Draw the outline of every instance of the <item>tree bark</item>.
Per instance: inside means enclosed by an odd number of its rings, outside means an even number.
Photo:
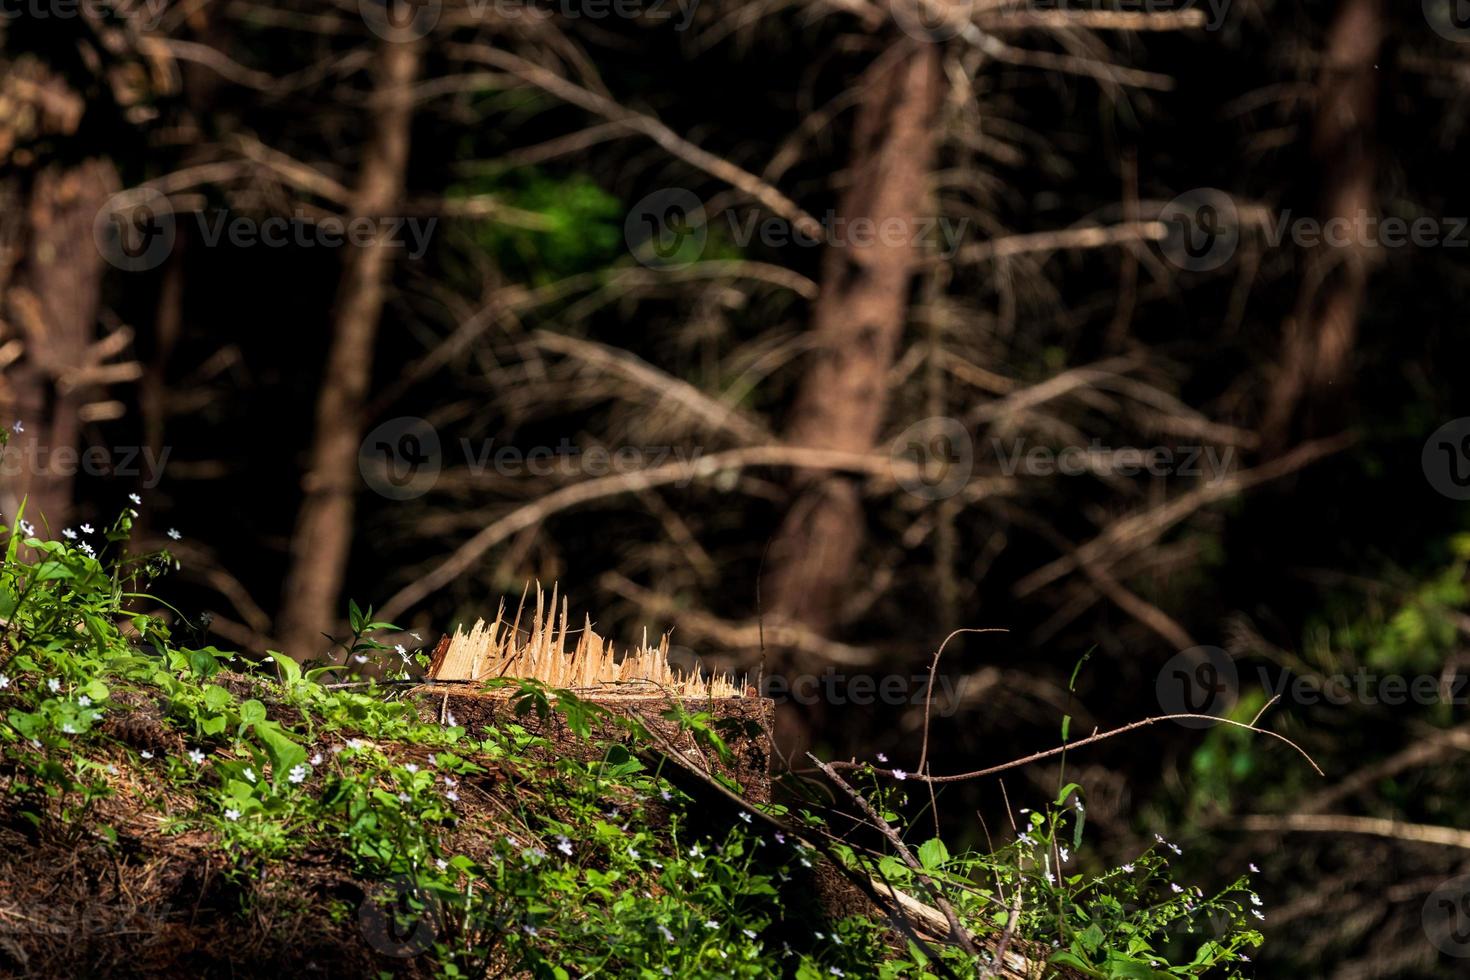
[[[876,229],[905,228],[902,244],[883,237],[859,244],[835,234],[823,257],[820,293],[814,308],[812,352],[785,431],[786,440],[797,446],[867,452],[874,448],[888,401],[887,377],[906,323],[915,273],[922,256],[914,233],[930,199],[929,177],[936,144],[935,122],[942,86],[938,45],[904,42],[888,51],[866,74],[856,121],[847,189],[838,208],[850,231],[854,219],[867,219]],[[766,613],[826,633],[835,623],[841,601],[851,581],[863,537],[864,512],[852,478],[799,471],[794,477],[796,497],[769,550],[763,596]]]
[[[315,440],[303,486],[304,496],[291,546],[291,560],[278,636],[287,654],[304,660],[328,646],[323,638],[339,619],[338,606],[352,541],[358,451],[363,429],[363,414],[372,373],[375,338],[382,311],[392,252],[382,225],[373,245],[346,250],[330,345],[317,404]],[[370,144],[365,150],[352,208],[354,215],[385,218],[401,201],[409,152],[412,116],[411,88],[420,69],[424,41],[383,41],[379,53],[373,103],[377,118]]]
[[[1374,250],[1365,240],[1364,218],[1373,206],[1376,171],[1375,127],[1378,97],[1378,62],[1384,34],[1381,0],[1341,0],[1328,34],[1324,67],[1318,86],[1312,150],[1323,177],[1322,214],[1325,229],[1330,221],[1346,222],[1352,239],[1345,245],[1318,244],[1309,258],[1297,307],[1286,326],[1280,369],[1269,392],[1263,428],[1264,444],[1270,454],[1280,454],[1297,439],[1318,435],[1341,424],[1350,374],[1349,370]]]
[[[24,355],[6,370],[0,396],[6,408],[5,426],[19,419],[25,431],[12,434],[3,499],[0,503],[6,516],[13,516],[21,500],[25,498],[27,519],[56,535],[71,516],[82,408],[90,391],[78,375],[91,364],[105,261],[93,241],[93,220],[118,186],[116,170],[108,160],[93,159],[74,165],[48,164],[32,176],[24,213],[24,256],[5,292],[4,314],[7,330],[23,343]]]

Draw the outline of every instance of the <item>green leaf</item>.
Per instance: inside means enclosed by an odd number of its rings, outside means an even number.
[[[267,651],[268,656],[274,660],[281,672],[284,686],[290,688],[294,687],[297,682],[301,680],[302,674],[300,666],[296,661],[283,653],[276,651]]]
[[[247,700],[240,705],[239,712],[242,725],[253,725],[265,720],[267,716],[266,708],[262,702],[253,698]]]
[[[921,864],[926,870],[937,870],[949,859],[950,855],[944,843],[936,838],[924,842],[918,849],[918,857]]]
[[[290,769],[306,761],[306,750],[289,738],[275,723],[269,722],[257,723],[254,730],[257,737],[261,741],[271,760],[273,769],[273,777],[277,783],[286,778]]]
[[[209,648],[199,650],[187,651],[188,663],[192,672],[203,678],[212,677],[219,669],[219,662]]]
[[[1081,790],[1081,786],[1074,782],[1067,784],[1060,789],[1054,801],[1054,805],[1059,806],[1065,803],[1068,797],[1073,793]]]

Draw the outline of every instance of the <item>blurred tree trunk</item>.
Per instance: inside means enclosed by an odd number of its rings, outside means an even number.
[[[278,635],[286,653],[303,660],[325,646],[322,636],[333,629],[351,545],[359,443],[362,437],[364,405],[371,380],[375,338],[382,311],[392,252],[381,225],[377,241],[369,247],[346,247],[329,352],[318,397],[315,441],[303,485],[304,497],[291,546],[291,560]],[[372,107],[377,115],[372,138],[364,152],[352,209],[354,216],[387,217],[401,201],[410,146],[412,114],[411,88],[418,75],[424,41],[384,41],[380,46]]]
[[[49,163],[32,175],[18,214],[12,215],[20,224],[13,240],[21,242],[16,265],[6,277],[3,314],[8,342],[19,341],[20,359],[6,368],[0,396],[5,406],[5,425],[22,420],[25,432],[13,435],[5,475],[4,514],[13,516],[22,497],[27,499],[26,516],[40,528],[48,524],[54,535],[71,518],[82,409],[89,391],[82,374],[91,365],[105,260],[93,241],[93,221],[118,186],[117,172],[109,160],[92,159],[73,165]]]
[[[936,144],[936,114],[942,90],[939,45],[905,42],[891,49],[870,68],[863,79],[845,191],[838,210],[850,231],[854,219],[866,219],[879,230],[896,224],[907,230],[904,243],[837,240],[828,244],[823,258],[820,294],[814,306],[813,348],[786,427],[785,438],[795,446],[863,452],[873,450],[888,402],[887,378],[907,319],[915,273],[922,256],[913,232],[929,206],[929,177]],[[832,627],[855,570],[865,519],[855,482],[850,478],[806,471],[795,474],[795,500],[770,547],[763,596],[766,612],[825,633]]]
[[[1318,85],[1311,152],[1321,169],[1323,191],[1321,207],[1324,230],[1331,221],[1346,222],[1352,239],[1345,245],[1318,244],[1309,256],[1297,306],[1286,327],[1280,367],[1269,393],[1263,430],[1264,444],[1272,454],[1285,450],[1296,438],[1316,436],[1341,425],[1351,358],[1364,301],[1373,247],[1362,237],[1371,234],[1362,220],[1372,213],[1376,172],[1375,124],[1379,90],[1378,63],[1384,33],[1382,0],[1340,0],[1327,40],[1323,66]]]

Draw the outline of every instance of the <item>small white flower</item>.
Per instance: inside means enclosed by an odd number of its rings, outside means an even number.
[[[140,758],[147,760],[151,760],[154,756],[153,751],[145,749],[140,751]]]
[[[783,832],[778,831],[774,833],[774,838],[778,843],[783,844],[786,842],[786,838]]]
[[[300,784],[306,779],[308,771],[306,764],[297,764],[288,771],[288,779],[291,784]]]
[[[368,659],[367,655],[360,654],[354,655],[354,660],[359,663],[366,663]]]
[[[453,802],[457,802],[460,798],[455,790],[450,790],[445,793],[447,799]]]
[[[203,763],[205,759],[205,753],[198,749],[191,749],[188,754],[189,758],[194,764],[198,765]]]
[[[881,763],[887,763],[889,760],[887,755],[879,751],[876,755],[876,759]]]
[[[660,792],[660,796],[663,800],[667,802],[672,800],[672,794],[666,789],[661,789]]]
[[[79,550],[88,557],[96,558],[96,551],[87,543],[84,542],[79,545]]]
[[[892,774],[893,778],[900,781],[906,780],[907,776],[906,772],[900,769],[893,769]]]
[[[697,858],[703,856],[702,848],[696,843],[689,848],[688,856]]]
[[[312,757],[310,761],[313,766],[320,765],[324,759],[322,755],[318,750]]]
[[[526,925],[521,928],[528,935],[534,937],[538,935],[538,931],[535,926]]]
[[[22,421],[16,420],[11,427],[16,434],[24,433],[24,427]]]
[[[1259,869],[1253,862],[1248,865],[1250,871],[1254,873],[1259,873]]]
[[[740,819],[749,824],[753,821],[749,813],[745,811],[741,811],[739,814]]]
[[[35,531],[34,525],[23,519],[19,521],[19,527],[23,534],[29,536],[34,535]]]
[[[68,734],[75,734],[76,732],[75,726],[72,723],[68,722],[62,724],[61,729],[62,732]]]
[[[656,928],[669,944],[675,942],[675,938],[672,932],[666,926],[659,924]],[[664,970],[665,975],[673,975],[666,966]]]
[[[1182,855],[1182,848],[1176,845],[1172,844],[1166,845],[1177,855]]]
[[[1059,846],[1058,851],[1061,863],[1066,863],[1070,857],[1070,852],[1065,846]]]
[[[446,712],[446,722],[449,727],[457,727],[457,720],[452,712]]]
[[[633,847],[629,847],[627,852],[630,858],[634,860],[638,860],[641,858],[641,854]]]
[[[1265,921],[1265,917],[1263,913],[1258,910],[1252,909],[1250,913],[1260,921]]]
[[[71,528],[65,528],[62,532],[63,536],[68,540],[77,540],[77,532]]]
[[[59,691],[61,685],[59,679],[55,678],[52,678],[47,680],[47,686],[52,693]]]
[[[399,792],[396,797],[402,802],[410,802],[410,796],[405,792]]]
[[[1121,870],[1127,873],[1132,873],[1134,870],[1134,865],[1131,863],[1126,863],[1121,866]]]
[[[412,631],[408,634],[411,636],[417,641],[422,642],[422,637],[417,631]]]
[[[1177,894],[1182,892],[1184,890],[1176,883],[1170,883],[1170,889],[1172,892]]]
[[[169,538],[176,541],[181,539],[182,535],[176,528],[170,528],[167,533]]]
[[[430,753],[427,758],[427,760],[431,766],[437,766],[438,764],[437,755],[433,753]]]
[[[1259,907],[1263,904],[1259,896],[1255,894],[1250,894],[1250,900],[1252,904]]]
[[[136,505],[141,505],[142,501],[140,496],[136,493],[130,493],[128,496],[130,501]]]
[[[408,653],[403,644],[396,644],[394,648],[396,652],[400,655],[400,657],[406,661],[408,660]]]
[[[742,932],[748,939],[753,939],[757,938],[757,933],[753,930],[747,928],[743,928]]]
[[[403,766],[405,770],[410,773],[416,773],[419,767],[413,763],[408,763]]]
[[[1043,874],[1048,884],[1055,884],[1055,876],[1049,869]]]
[[[0,674],[0,689],[4,689],[9,687],[10,683],[9,677],[3,674]]]
[[[715,929],[719,927],[719,923],[711,918],[704,923],[705,928],[711,929]]]
[[[80,695],[77,700],[78,705],[85,708],[91,706],[91,699],[85,695]]]
[[[252,783],[256,782],[257,778],[253,768],[247,767],[243,770],[243,774],[248,781]]]
[[[225,811],[224,814],[227,820],[234,821],[238,820],[241,811],[232,808]]]
[[[82,523],[80,527],[81,532],[85,534],[89,534],[93,533],[93,527],[87,523]]]
[[[569,839],[564,836],[558,836],[558,840],[557,849],[567,856],[571,856],[573,852],[573,848]]]
[[[834,966],[829,968],[829,974],[840,978],[845,976],[845,973],[839,968]]]
[[[436,865],[439,870],[442,871],[446,870],[449,866],[447,861],[441,858],[436,860]]]
[[[703,872],[696,869],[691,869],[690,872],[691,876],[696,879],[702,879],[704,876]]]
[[[457,787],[457,781],[452,777],[446,775],[444,778],[444,782],[447,787],[452,788]]]

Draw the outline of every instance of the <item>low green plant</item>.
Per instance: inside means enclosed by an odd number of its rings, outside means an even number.
[[[863,918],[810,921],[806,879],[820,858],[807,841],[830,833],[815,814],[764,808],[801,832],[774,831],[745,808],[713,816],[639,756],[635,724],[621,741],[595,742],[608,713],[571,693],[516,679],[502,679],[516,710],[474,738],[451,716],[427,721],[393,682],[424,659],[413,637],[352,604],[339,662],[308,668],[277,652],[262,661],[174,638],[193,631],[187,618],[151,596],[151,582],[174,564],[167,552],[133,556],[127,551],[134,510],[128,506],[106,531],[64,529],[60,540],[44,540],[17,514],[6,539],[0,583],[4,646],[0,654],[0,792],[27,823],[68,839],[118,844],[116,833],[97,818],[98,804],[139,783],[156,788],[151,805],[168,834],[207,834],[242,883],[255,879],[266,866],[327,860],[366,885],[362,938],[389,957],[421,956],[448,978],[522,971],[538,977],[928,977],[977,971],[960,946],[896,943],[886,922]],[[1261,936],[1246,925],[1253,897],[1243,877],[1213,895],[1170,881],[1164,842],[1118,869],[1076,872],[1086,811],[1071,784],[1042,812],[1027,813],[1015,841],[991,852],[953,853],[937,838],[916,847],[917,871],[895,855],[842,844],[835,852],[853,873],[869,874],[922,900],[942,895],[973,937],[1044,952],[1052,965],[1099,977],[1232,976]],[[667,714],[709,757],[728,757],[729,747],[715,717],[680,705]],[[181,750],[139,749],[108,725],[120,715],[151,711]],[[902,784],[868,770],[859,780],[871,805],[902,830]],[[589,750],[574,758],[523,722],[555,713]],[[1215,929],[1180,957],[1179,936]],[[350,923],[351,915],[334,905],[332,922]]]

